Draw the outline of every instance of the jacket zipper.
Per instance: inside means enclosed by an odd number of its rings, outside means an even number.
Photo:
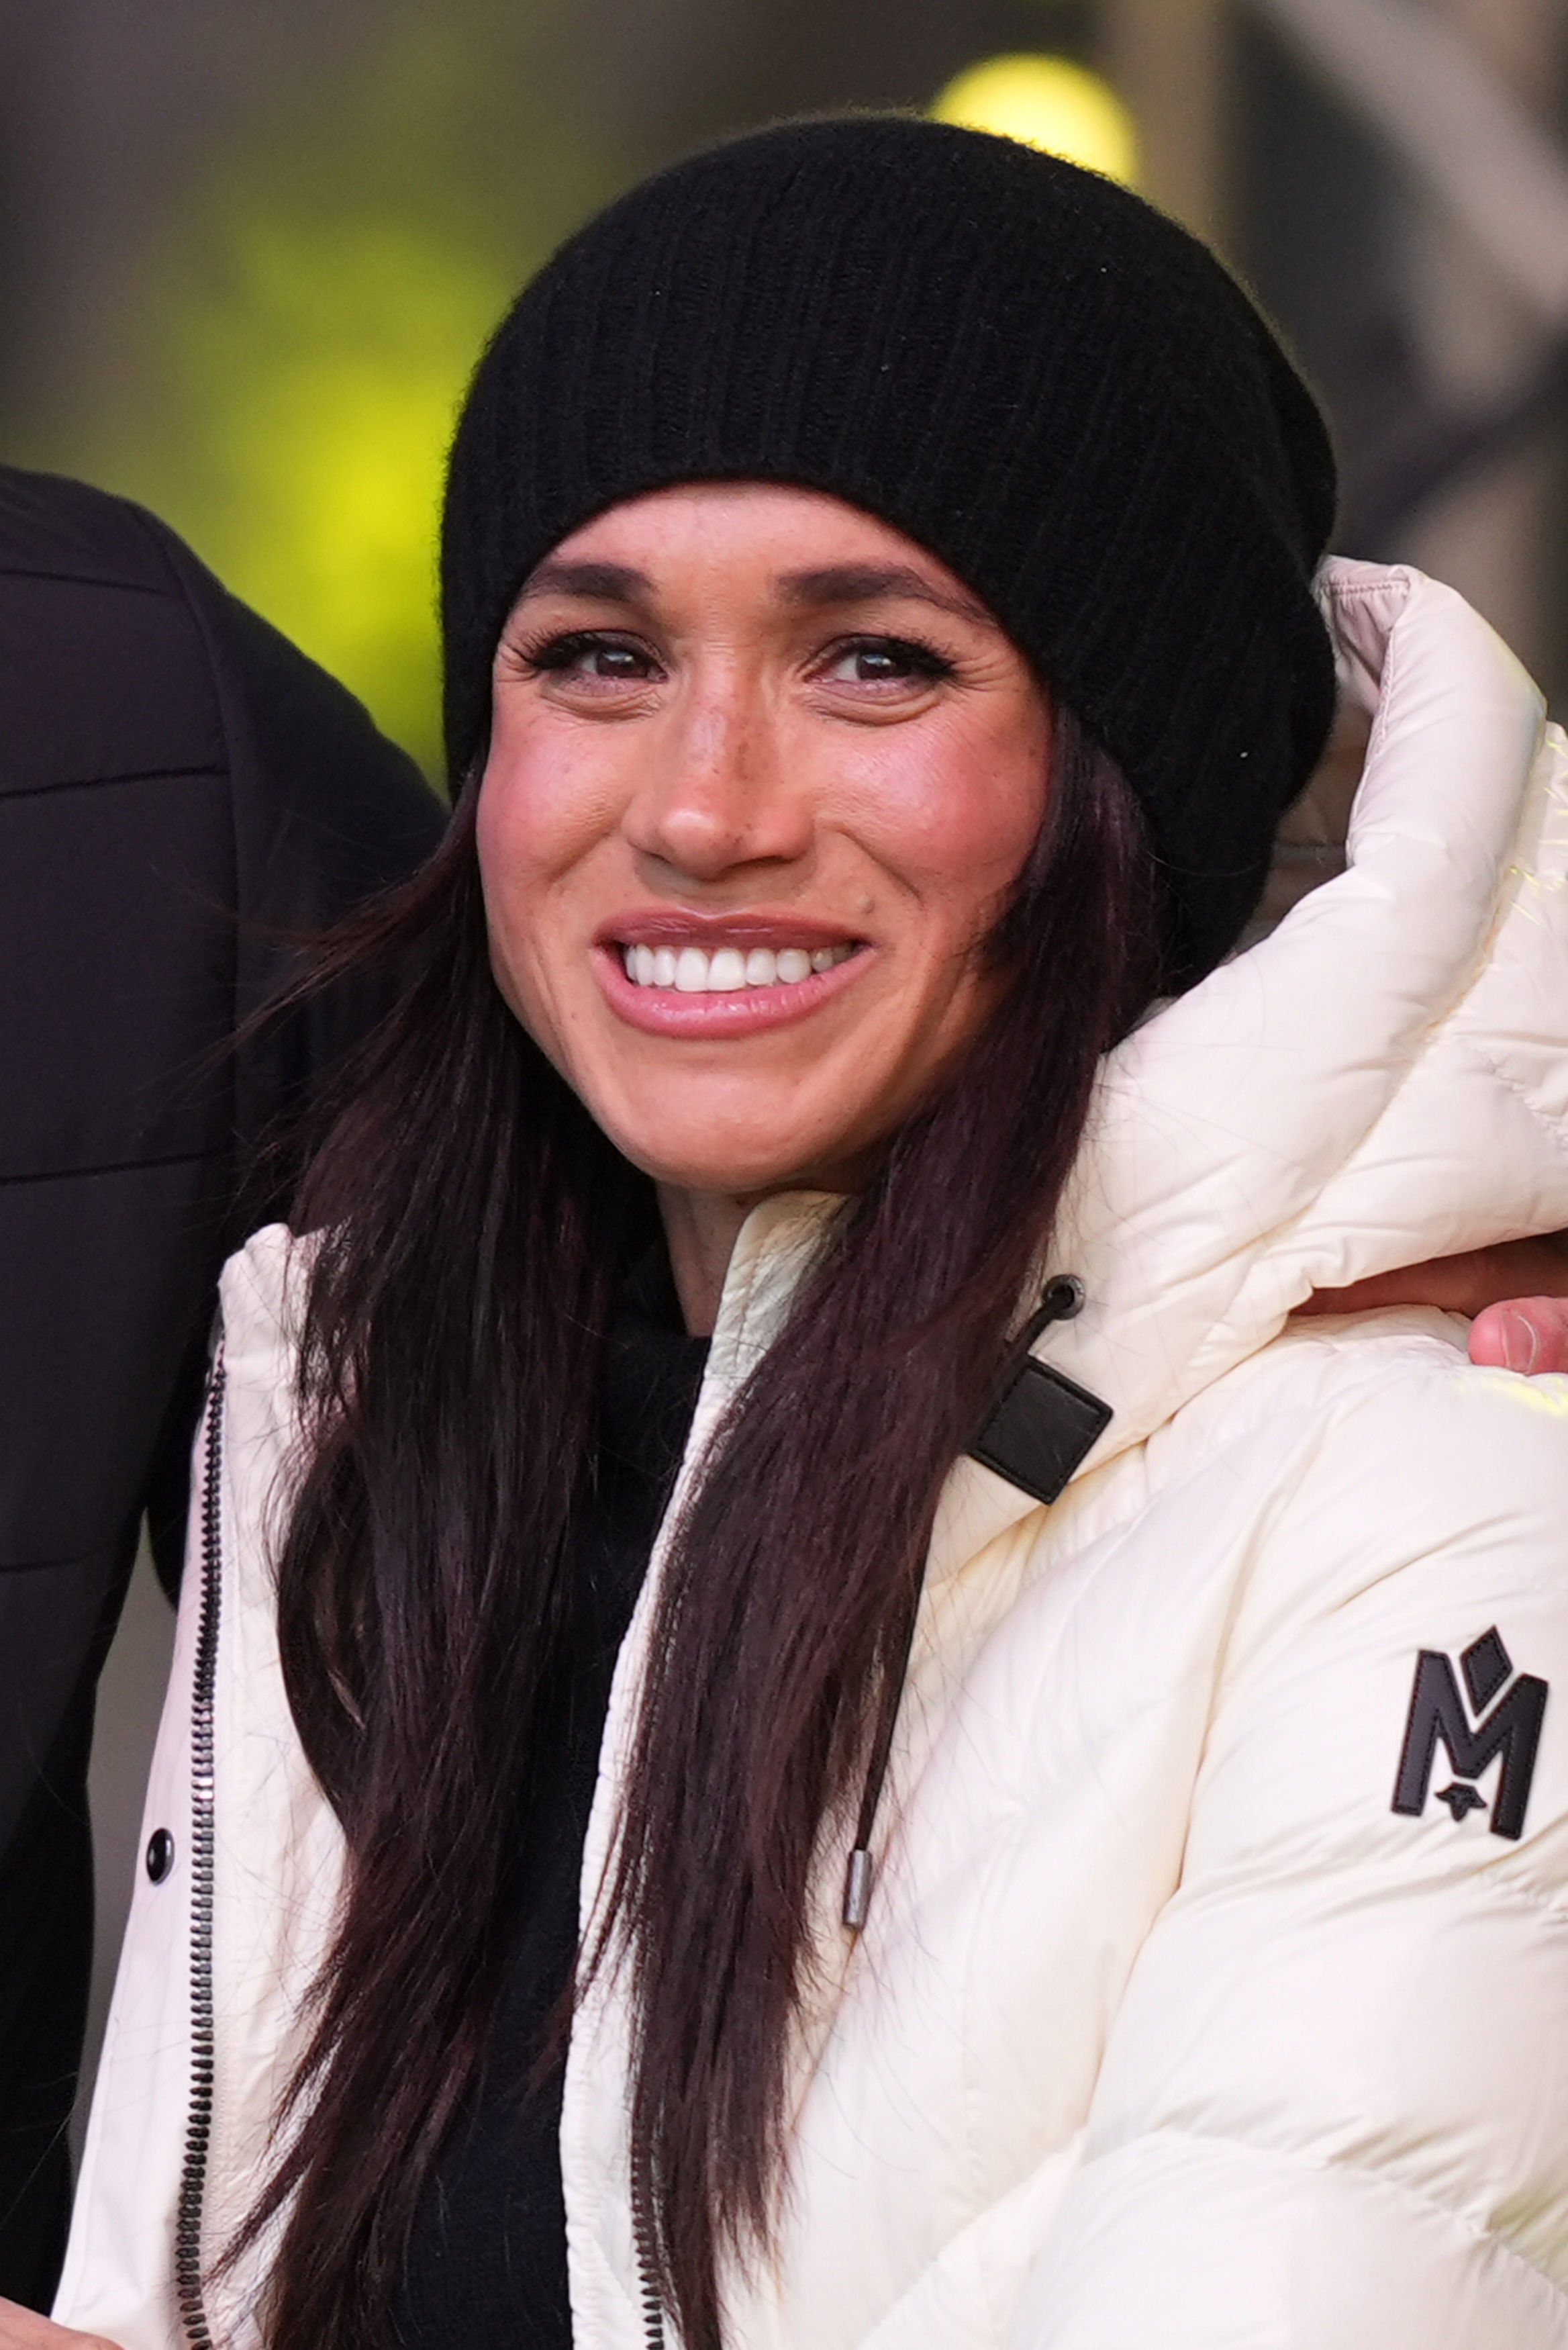
[[[867,1921],[874,1873],[871,1840],[876,1815],[889,1765],[895,1722],[890,1717],[869,1763],[854,1846],[849,1856],[843,1920],[849,1931],[858,1934]],[[646,2157],[634,2146],[631,2158],[631,2190],[633,2231],[647,2350],[664,2350],[665,2334],[662,2303],[658,2284],[651,2187]],[[1075,1276],[1062,1276],[1048,1284],[1040,1305],[1015,1346],[1021,1358],[1050,1322],[1075,1317],[1085,1303],[1083,1285]],[[899,1686],[907,1678],[924,1580],[923,1567],[900,1638]]]
[[[662,2302],[657,2280],[654,2220],[651,2187],[647,2157],[634,2146],[630,2163],[633,2233],[642,2310],[644,2338],[648,2350],[664,2350],[665,2334]]]
[[[221,1349],[214,1362],[209,1393],[202,1469],[201,1588],[192,1705],[192,1925],[190,1979],[192,2011],[192,2081],[176,2216],[174,2272],[177,2305],[191,2350],[216,2350],[204,2302],[202,2265],[202,2210],[213,2118],[215,2064],[213,1943],[214,1882],[214,1697],[221,1599],[221,1471],[224,1369]],[[633,2222],[646,2350],[665,2350],[665,2327],[654,2258],[654,2223],[646,2162],[633,2154]]]
[[[191,1830],[192,1933],[190,1957],[192,2076],[175,2228],[174,2282],[179,2314],[191,2350],[215,2350],[204,2300],[202,2263],[202,2206],[213,2123],[215,2057],[213,1949],[214,1883],[214,1699],[221,1594],[221,1474],[224,1366],[220,1347],[210,1381],[203,1458],[201,1523],[201,1589],[192,1703],[192,1786]]]
[[[1005,1399],[1025,1369],[1044,1370],[1032,1364],[1031,1351],[1038,1337],[1054,1322],[1075,1319],[1085,1305],[1085,1290],[1077,1276],[1064,1274],[1048,1281],[1036,1309],[1012,1342],[985,1422],[971,1453],[1044,1503],[1054,1502],[1111,1416],[1108,1407],[1059,1374],[1048,1373],[1057,1401],[1063,1389],[1070,1389],[1080,1409],[1065,1451],[1055,1450],[1051,1486],[1040,1484],[984,1449],[997,1403]],[[887,1717],[868,1762],[853,1847],[848,1856],[841,1918],[846,1930],[858,1936],[867,1924],[876,1874],[872,1840],[877,1812],[889,1769],[898,1712],[897,1704]],[[899,1634],[896,1655],[901,1706],[923,1597],[927,1561],[923,1560]]]

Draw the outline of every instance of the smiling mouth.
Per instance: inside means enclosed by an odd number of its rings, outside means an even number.
[[[716,993],[735,994],[756,989],[796,986],[845,962],[859,951],[859,943],[852,941],[816,949],[722,946],[709,950],[690,943],[679,947],[620,941],[616,948],[627,978],[637,988],[671,991],[687,994]]]

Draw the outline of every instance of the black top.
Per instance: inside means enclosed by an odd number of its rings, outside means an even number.
[[[487,2070],[444,2146],[416,2216],[390,2338],[400,2350],[568,2350],[572,2340],[558,2137],[565,2070],[564,2041],[541,2069],[539,2058],[569,1983],[577,1945],[579,1878],[613,1673],[689,1431],[708,1346],[683,1334],[671,1290],[648,1269],[624,1301],[611,1333],[601,1386],[595,1475],[573,1528],[571,1609],[547,1674],[535,1755],[520,1804],[519,1860],[506,1968]]]
[[[161,1565],[173,1577],[218,1266],[240,1237],[233,1211],[243,1151],[335,1054],[371,1005],[338,993],[236,1046],[234,1031],[292,965],[282,936],[329,921],[370,889],[405,875],[440,837],[442,813],[413,768],[347,692],[225,591],[163,526],[118,497],[0,465],[0,2294],[47,2309],[63,2243],[70,2182],[65,2137],[86,2005],[92,1890],[84,1777],[98,1666],[114,1626],[144,1510],[157,1522]]]

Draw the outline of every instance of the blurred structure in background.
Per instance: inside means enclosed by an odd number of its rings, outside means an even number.
[[[693,143],[784,113],[844,105],[926,108],[1037,138],[1128,179],[1221,246],[1280,320],[1333,411],[1346,466],[1345,551],[1410,557],[1452,579],[1496,621],[1561,702],[1568,702],[1564,350],[1568,346],[1568,159],[1560,141],[1568,65],[1568,0],[0,0],[0,451],[124,489],[158,507],[231,582],[363,693],[389,731],[436,764],[432,532],[444,441],[467,369],[507,296],[586,210]]]
[[[1406,557],[1459,586],[1492,620],[1545,686],[1561,714],[1568,702],[1568,484],[1563,459],[1568,438],[1568,152],[1563,142],[1568,12],[1561,0],[1269,0],[1235,16],[1231,224],[1233,255],[1288,326],[1334,414],[1346,469],[1340,539],[1347,552]]]

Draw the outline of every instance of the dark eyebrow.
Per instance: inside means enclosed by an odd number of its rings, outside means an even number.
[[[904,567],[836,566],[781,575],[775,584],[784,602],[802,608],[864,603],[889,596],[917,600],[960,618],[994,629],[999,625],[982,605],[971,598],[945,593],[915,569]]]
[[[946,594],[913,567],[845,565],[781,574],[774,583],[783,602],[800,608],[854,605],[888,597],[911,598],[979,625],[994,628],[998,625],[985,608],[973,598]],[[566,562],[546,558],[525,579],[517,600],[552,593],[589,600],[637,603],[654,595],[654,582],[635,567],[605,562]]]
[[[604,562],[570,563],[545,558],[530,573],[519,592],[518,602],[529,597],[551,593],[587,599],[634,603],[652,593],[652,583],[648,576],[632,567]]]

